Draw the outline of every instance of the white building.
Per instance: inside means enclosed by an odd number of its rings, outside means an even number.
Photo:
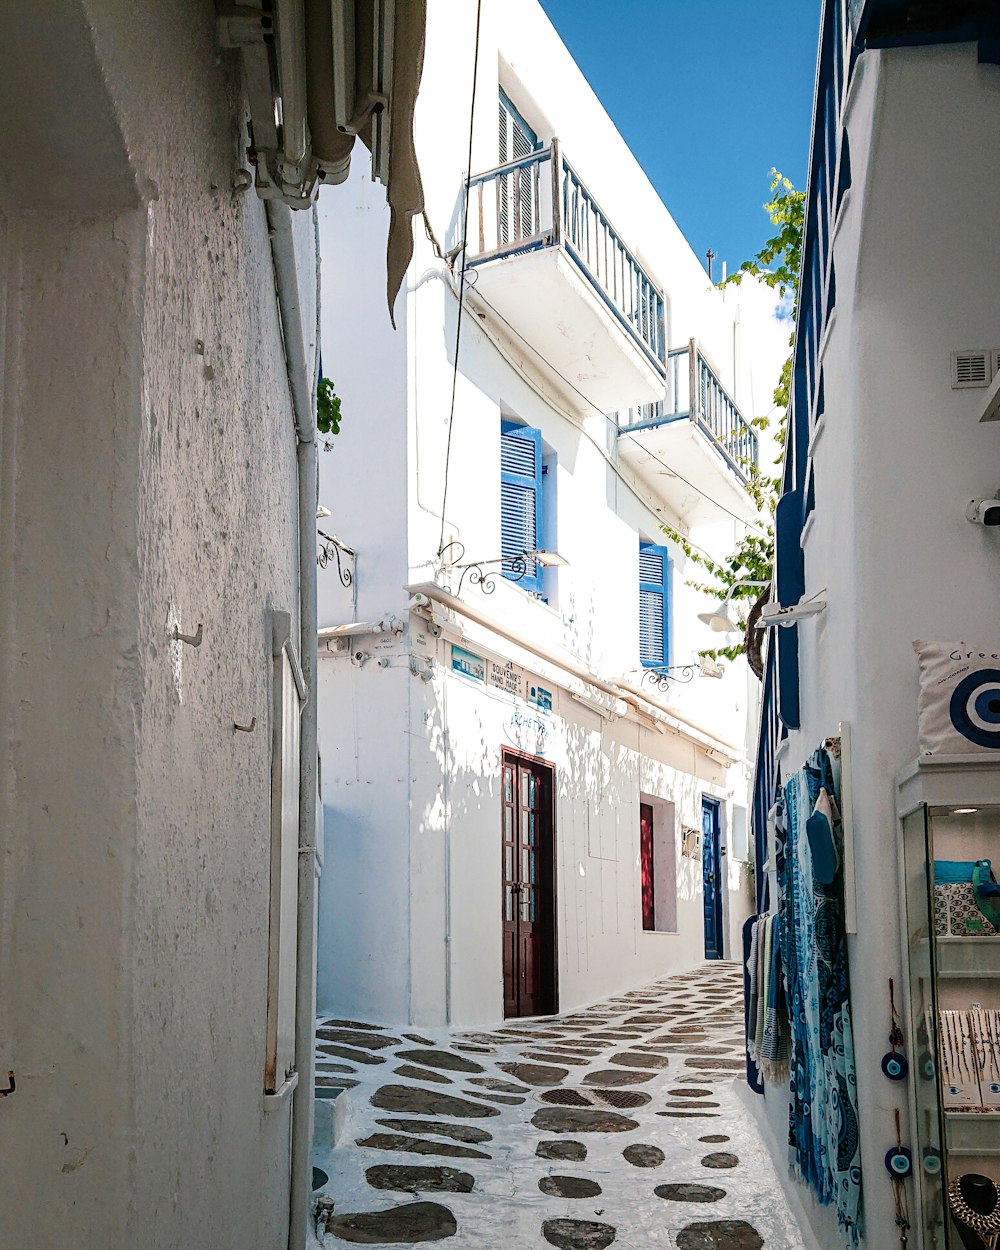
[[[0,24],[0,868],[0,1154],[3,1161],[0,1246],[50,1248],[71,1242],[83,1250],[274,1250],[305,1245],[311,1165],[316,838],[315,585],[317,282],[314,216],[255,196],[252,186],[304,204],[320,171],[301,116],[308,96],[295,0],[230,13],[231,28],[205,0],[143,0],[130,6],[65,0],[5,8]],[[250,73],[220,37],[275,68],[275,77]],[[331,43],[311,59],[330,83]],[[282,105],[284,140],[269,130]],[[403,37],[396,55],[420,63]],[[268,183],[279,166],[287,186]]]
[[[786,606],[818,594],[826,609],[778,632],[768,669],[754,821],[761,863],[766,855],[766,815],[779,790],[826,737],[849,737],[844,789],[847,929],[866,1245],[881,1250],[900,1242],[885,1152],[897,1142],[894,1112],[901,1112],[901,1144],[913,1150],[914,1178],[902,1182],[909,1202],[911,1247],[978,1245],[949,1218],[940,1183],[974,1172],[1000,1183],[997,1117],[941,1114],[933,1041],[937,1025],[927,964],[928,923],[901,909],[897,882],[902,876],[896,778],[918,757],[918,681],[913,639],[963,641],[995,649],[1000,600],[996,533],[966,520],[968,500],[992,496],[1000,485],[1000,425],[981,421],[1000,359],[996,256],[1000,97],[995,5],[826,1],[822,25],[791,415],[785,469],[784,522],[778,522],[778,596]],[[997,1008],[996,948],[954,937],[949,968],[934,980],[935,1006],[960,1008],[975,1000]],[[933,856],[963,861],[996,851],[995,823],[954,827]],[[787,1157],[789,1086],[766,1083],[761,1105],[779,1160]],[[910,1078],[894,1084],[882,1069],[890,1025],[889,978],[903,1025]],[[850,1244],[830,1208],[796,1185],[817,1246]],[[979,756],[972,782],[964,755],[951,778],[971,809],[988,802],[990,757]],[[935,766],[925,763],[905,789],[928,785]],[[927,881],[923,851],[913,880]]]
[[[695,619],[709,601],[684,583],[695,571],[661,533],[666,522],[718,557],[755,518],[742,478],[757,441],[746,420],[751,377],[734,300],[717,292],[535,0],[484,1],[477,46],[474,5],[435,0],[429,5],[424,83],[416,114],[416,148],[426,195],[427,238],[419,238],[392,328],[376,291],[386,214],[379,195],[362,171],[321,208],[325,367],[343,400],[344,429],[321,460],[321,503],[330,510],[328,564],[320,576],[320,710],[328,868],[321,885],[318,1002],[323,1010],[353,1018],[470,1025],[567,1009],[712,956],[739,955],[739,928],[751,904],[747,869],[745,745],[756,683],[741,660],[719,677],[701,675],[696,654],[719,638]],[[773,381],[762,368],[754,380],[756,396],[769,396]]]

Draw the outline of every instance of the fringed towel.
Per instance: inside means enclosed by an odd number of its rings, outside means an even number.
[[[785,786],[786,838],[779,882],[780,946],[785,968],[791,1040],[790,1071],[789,1141],[791,1166],[813,1190],[821,1204],[835,1204],[839,1223],[853,1247],[858,1245],[863,1235],[857,1087],[851,1019],[844,920],[842,830],[836,811],[840,765],[836,752],[828,748],[819,750]],[[815,814],[824,817],[822,824],[814,823],[814,835],[825,835],[828,822],[835,855],[826,847],[820,874],[816,874],[807,824]],[[824,789],[833,803],[816,805]],[[834,864],[832,881],[821,880]]]

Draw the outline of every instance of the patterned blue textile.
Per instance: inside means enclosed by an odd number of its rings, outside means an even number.
[[[855,1247],[863,1235],[857,1090],[850,1008],[843,898],[843,870],[827,886],[815,880],[806,823],[823,788],[839,804],[839,760],[822,748],[785,784],[785,845],[779,872],[780,938],[792,1039],[789,1124],[790,1163],[823,1204],[835,1203],[839,1223]],[[842,828],[838,820],[833,831],[839,860],[843,862]]]

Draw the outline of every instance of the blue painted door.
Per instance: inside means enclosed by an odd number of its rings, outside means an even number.
[[[720,805],[718,800],[702,796],[702,851],[704,900],[705,959],[721,959],[723,954],[722,927],[722,882]]]

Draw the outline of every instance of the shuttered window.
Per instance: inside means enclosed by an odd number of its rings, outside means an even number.
[[[501,447],[501,553],[504,559],[502,568],[504,576],[517,581],[525,589],[537,594],[542,594],[542,570],[535,560],[524,559],[524,576],[520,576],[520,564],[513,563],[527,553],[539,550],[542,530],[542,455],[540,430],[506,425],[502,428]]]
[[[537,231],[537,209],[534,178],[531,169],[521,169],[499,178],[497,184],[498,195],[499,243],[505,244],[531,238]],[[499,101],[499,163],[502,165],[529,155],[539,147],[537,136],[520,115],[505,93],[501,89]]]
[[[643,667],[661,667],[669,664],[669,586],[670,562],[666,547],[642,542],[639,555],[640,571],[639,604],[640,632],[640,659]]]

